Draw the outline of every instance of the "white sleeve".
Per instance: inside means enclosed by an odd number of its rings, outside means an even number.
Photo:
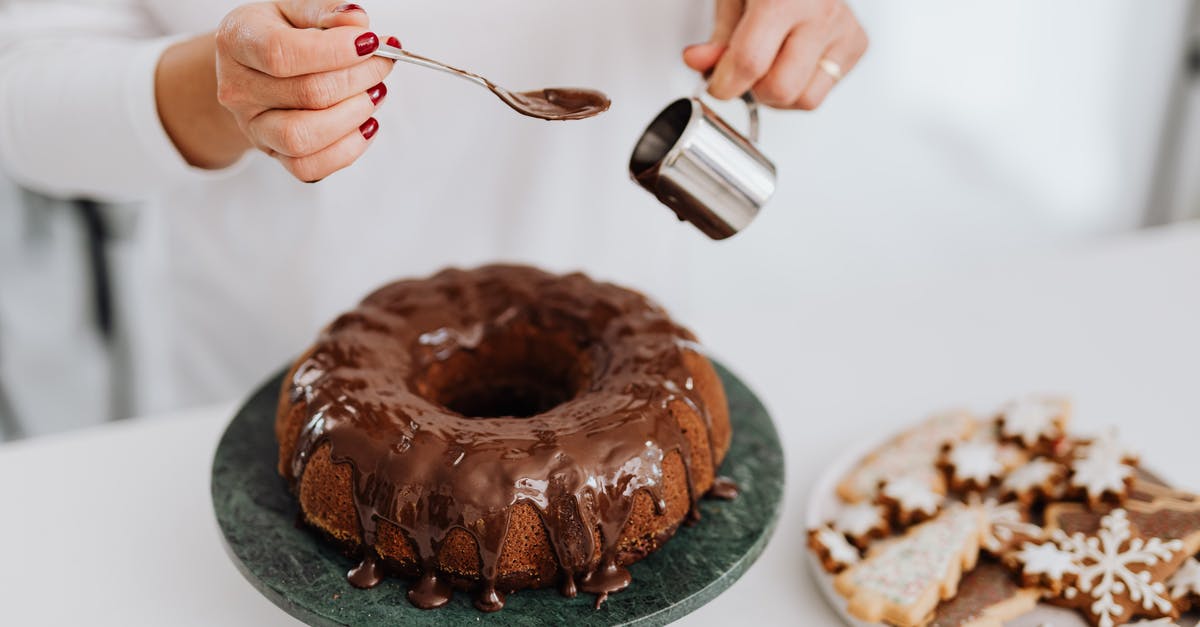
[[[0,166],[16,183],[53,196],[84,196],[105,201],[124,201],[142,199],[162,189],[192,179],[210,177],[215,173],[189,166],[171,142],[159,119],[154,89],[155,72],[161,52],[178,38],[164,36],[137,0],[0,0]]]

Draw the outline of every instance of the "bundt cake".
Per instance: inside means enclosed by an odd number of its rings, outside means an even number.
[[[723,385],[692,335],[642,294],[578,274],[559,276],[524,266],[494,265],[471,270],[445,270],[427,279],[393,282],[368,295],[357,308],[336,318],[285,375],[278,408],[279,471],[297,495],[303,520],[362,561],[347,576],[358,588],[375,586],[386,572],[415,578],[407,597],[420,608],[434,608],[449,601],[452,587],[475,590],[475,605],[486,612],[502,608],[507,591],[558,584],[563,595],[574,596],[577,588],[597,595],[596,605],[630,583],[626,566],[662,546],[685,520],[698,518],[697,500],[707,492],[727,487],[715,474],[730,444],[731,432]]]

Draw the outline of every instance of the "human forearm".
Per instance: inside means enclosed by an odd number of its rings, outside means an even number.
[[[208,169],[219,169],[234,163],[251,145],[239,128],[233,115],[217,101],[216,56],[215,40],[212,32],[199,36],[175,43],[166,49],[159,61],[155,74],[155,95],[158,113],[164,129],[184,159],[193,166]]]

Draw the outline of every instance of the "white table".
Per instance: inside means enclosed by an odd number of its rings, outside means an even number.
[[[766,554],[731,590],[681,622],[685,624],[836,624],[810,580],[804,562],[803,504],[813,478],[840,449],[861,437],[875,436],[940,406],[963,403],[986,411],[1013,394],[1042,390],[1069,392],[1078,402],[1077,429],[1093,431],[1113,422],[1121,427],[1124,439],[1168,477],[1200,490],[1200,288],[1200,224],[1116,238],[1102,243],[947,275],[925,281],[822,296],[764,292],[762,299],[710,309],[692,323],[705,342],[761,394],[776,419],[788,456],[788,485],[782,519]],[[0,447],[0,624],[295,624],[243,581],[221,546],[208,495],[211,454],[236,402]]]

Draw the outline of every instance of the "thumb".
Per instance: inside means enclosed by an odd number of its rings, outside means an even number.
[[[708,42],[689,46],[683,50],[683,61],[692,69],[702,73],[710,71],[716,64],[724,52],[735,28],[744,10],[745,0],[717,0],[715,7],[714,24],[712,33]]]
[[[369,19],[364,9],[360,5],[339,0],[285,0],[275,3],[280,11],[294,28],[316,28],[325,29],[345,26],[365,28],[369,26]]]

